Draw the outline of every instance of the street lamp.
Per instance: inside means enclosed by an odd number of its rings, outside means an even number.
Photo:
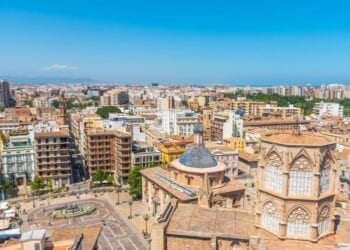
[[[23,222],[24,221],[20,218],[18,218],[17,222],[20,228],[20,233],[21,231],[22,227],[21,229]]]
[[[128,202],[128,203],[130,207],[130,216],[129,214],[128,219],[131,219],[132,217],[132,208],[133,200],[131,197],[129,201]]]
[[[119,187],[118,186],[116,190],[117,194],[117,201],[116,205],[119,205],[120,203],[120,192],[123,190]]]
[[[20,209],[21,207],[20,203],[16,203],[15,207],[19,216],[20,213]]]
[[[149,250],[151,250],[151,243],[152,239],[150,238],[146,241],[148,242]]]
[[[144,236],[147,237],[148,235],[148,230],[147,223],[149,219],[149,215],[147,213],[143,215],[143,219],[145,220],[145,232]]]
[[[65,216],[66,222],[68,225],[68,219],[67,214],[68,204],[66,202]]]
[[[34,195],[35,195],[34,191],[32,191],[32,197],[33,209],[35,206],[34,199]]]

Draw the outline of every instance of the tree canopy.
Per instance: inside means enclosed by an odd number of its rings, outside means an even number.
[[[31,187],[32,191],[36,191],[34,192],[39,193],[40,189],[42,189],[44,186],[43,182],[41,177],[37,176],[35,176],[33,182],[32,180]]]
[[[33,107],[33,100],[25,100],[24,103],[25,106]]]
[[[121,111],[118,107],[114,106],[105,106],[100,108],[99,108],[96,113],[100,116],[105,119],[109,117],[109,113],[121,113]]]
[[[52,102],[52,106],[55,108],[59,108],[59,101],[57,100],[53,100]]]
[[[129,173],[128,179],[128,183],[130,187],[130,191],[129,191],[131,195],[135,195],[137,197],[141,197],[142,195],[142,184],[141,169],[142,169],[141,166],[135,165],[137,166],[133,166]]]
[[[11,180],[11,178],[7,179],[5,179],[3,183],[0,187],[0,190],[4,192],[4,194],[9,196],[12,197],[12,195],[14,192],[15,183]]]
[[[106,180],[109,185],[112,185],[114,181],[114,179],[112,175],[108,175],[106,179]]]
[[[101,182],[107,180],[108,176],[108,174],[104,171],[100,169],[99,169],[92,175],[92,179],[93,181],[97,181]]]
[[[248,100],[265,102],[266,103],[271,103],[272,101],[276,101],[278,106],[285,107],[292,103],[295,107],[299,107],[303,109],[305,115],[310,115],[315,104],[322,101],[327,102],[334,102],[338,103],[344,107],[344,115],[346,116],[350,115],[350,99],[346,98],[341,100],[330,100],[332,99],[323,100],[316,98],[310,100],[306,100],[305,97],[299,96],[284,96],[276,94],[268,94],[259,93],[251,95],[251,94],[245,95]],[[241,93],[234,94],[236,93],[224,93],[226,98],[234,99],[239,96],[245,96]]]

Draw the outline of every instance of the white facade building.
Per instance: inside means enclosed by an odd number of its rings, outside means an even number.
[[[1,163],[3,174],[5,179],[11,178],[13,177],[17,185],[22,185],[26,183],[26,181],[33,180],[34,178],[35,165],[34,164],[34,145],[33,143],[34,139],[33,135],[33,131],[28,132],[27,130],[23,131],[16,131],[10,132],[10,136],[8,140],[4,143],[4,148],[1,155]]]
[[[329,103],[319,102],[321,103],[316,103],[313,109],[313,113],[318,117],[326,116],[330,116],[343,117],[343,106],[342,106],[338,103]]]
[[[223,139],[229,138],[232,137],[239,137],[243,138],[243,120],[240,116],[235,114],[232,112],[231,111],[228,117],[228,120],[224,123],[223,128]]]
[[[184,136],[191,135],[195,124],[198,123],[198,114],[194,113],[193,111],[187,110],[181,110],[170,109],[166,110],[162,110],[158,115],[158,119],[160,123],[161,129],[163,134],[174,135],[174,134]]]
[[[160,164],[161,159],[161,155],[160,151],[155,149],[153,145],[145,142],[142,143],[138,142],[132,146],[132,151],[131,156],[132,164],[133,166],[137,165],[143,167],[149,167],[154,166]]]

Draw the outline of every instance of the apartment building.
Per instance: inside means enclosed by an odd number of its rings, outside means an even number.
[[[84,132],[87,129],[102,128],[103,124],[101,117],[96,114],[71,114],[70,117],[70,125],[71,133],[75,143],[78,147],[81,152],[83,152],[83,140],[82,140]]]
[[[114,132],[105,130],[94,130],[92,129],[85,132],[85,136],[86,140],[84,142],[84,153],[85,165],[89,171],[90,177],[99,169],[104,171],[111,175],[115,175],[115,147]]]
[[[222,111],[224,112],[219,112],[212,114],[211,119],[211,134],[210,139],[213,141],[223,141],[223,139],[231,137],[243,137],[243,121],[240,117],[240,116],[236,114],[231,111]]]
[[[165,142],[160,146],[161,158],[161,162],[165,164],[169,164],[172,160],[177,159],[182,155],[186,148],[186,143],[184,142]]]
[[[168,96],[164,97],[161,97],[157,99],[157,109],[159,110],[170,109],[174,109],[175,107],[175,101],[173,96]]]
[[[238,170],[238,158],[239,154],[238,151],[231,147],[225,145],[221,145],[213,143],[207,142],[206,145],[207,148],[212,155],[216,161],[224,163],[226,166],[226,174],[230,176],[236,176],[238,173],[237,168]]]
[[[128,176],[131,165],[131,138],[130,134],[114,130],[104,129],[87,129],[84,134],[84,153],[85,165],[90,174],[90,177],[99,169],[103,170],[109,174],[114,176],[123,178]]]
[[[231,137],[223,140],[224,144],[229,147],[234,149],[239,152],[244,152],[246,147],[246,140],[243,138],[235,137]]]
[[[120,132],[116,132],[115,135],[115,145],[116,167],[116,174],[118,178],[122,178],[125,182],[129,174],[130,168],[131,170],[131,146],[132,142],[131,135],[128,133]]]
[[[35,159],[36,167],[35,169],[36,175],[42,177],[44,181],[51,181],[53,187],[60,187],[64,184],[70,184],[72,179],[72,171],[70,149],[71,138],[68,129],[60,129],[55,131],[47,131],[35,132],[34,136],[35,140]]]
[[[290,105],[287,107],[278,107],[274,105],[268,104],[266,104],[266,105],[258,107],[257,112],[258,110],[258,114],[257,115],[261,117],[267,117],[272,116],[279,117],[283,119],[290,119],[303,115],[303,109],[296,107],[293,106],[295,105]]]
[[[144,143],[139,142],[132,145],[132,154],[131,152],[132,164],[133,166],[136,165],[143,167],[148,167],[153,166],[161,164],[160,163],[161,154],[159,150],[156,150],[152,144],[146,142]]]
[[[10,107],[15,105],[14,101],[11,95],[10,89],[10,85],[8,81],[0,80],[0,106],[3,107]]]
[[[125,105],[129,103],[129,97],[128,92],[115,89],[113,89],[106,91],[101,97],[101,106],[112,106]]]
[[[7,133],[14,129],[18,128],[21,124],[17,119],[1,119],[0,122],[0,133]]]
[[[247,130],[258,128],[278,130],[293,130],[297,128],[297,127],[301,128],[305,128],[310,125],[311,122],[307,120],[291,119],[286,120],[280,119],[261,119],[257,120],[245,120],[244,123],[244,129]]]
[[[3,177],[6,179],[13,178],[17,185],[25,185],[27,181],[33,180],[34,176],[34,140],[32,131],[25,130],[21,130],[11,131],[8,138],[4,141],[3,149],[1,155],[1,164]]]
[[[338,103],[329,103],[319,102],[321,103],[316,103],[313,109],[313,114],[320,118],[320,117],[325,116],[343,117],[343,112],[344,108]]]
[[[167,110],[162,110],[162,111],[158,113],[158,120],[160,121],[161,125],[160,125],[163,133],[169,135],[173,135],[175,134],[183,136],[191,135],[195,124],[198,123],[199,115],[193,112],[194,111],[186,110],[179,110],[169,109]]]
[[[231,103],[231,108],[233,111],[240,110],[243,112],[244,116],[254,116],[258,115],[259,111],[258,111],[261,106],[263,106],[267,105],[263,102],[248,101],[242,100],[234,101],[234,99]],[[273,102],[269,105],[273,106],[277,106],[277,103]]]

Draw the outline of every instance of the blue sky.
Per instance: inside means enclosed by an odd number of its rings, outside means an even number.
[[[45,76],[88,77],[104,80],[131,83],[148,83],[153,81],[177,83],[208,83],[273,84],[339,82],[350,82],[350,1],[297,1],[195,1],[182,0],[174,1],[122,1],[34,0],[28,1],[0,0],[0,75],[21,76]]]

